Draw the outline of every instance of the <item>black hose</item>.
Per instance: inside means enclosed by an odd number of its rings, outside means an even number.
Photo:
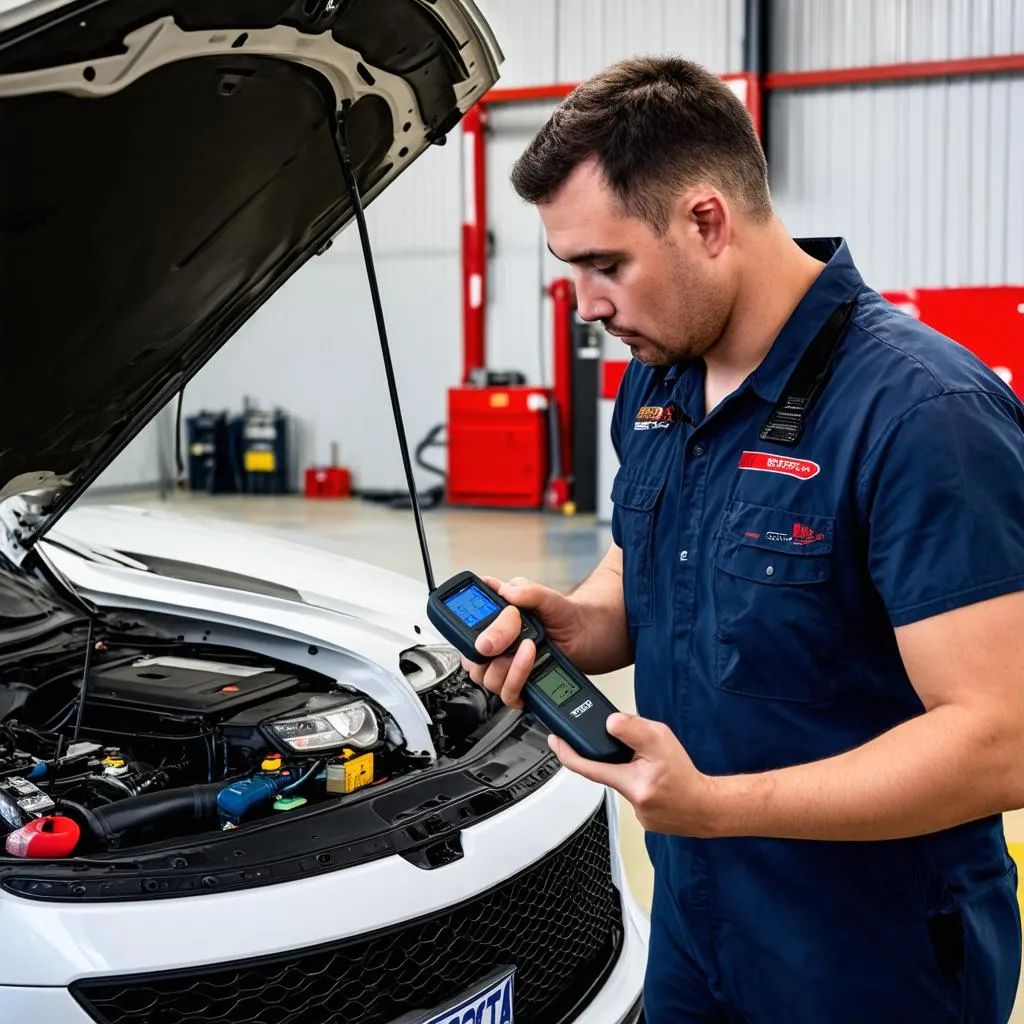
[[[427,509],[434,508],[442,504],[445,498],[447,478],[446,472],[438,467],[427,462],[423,457],[424,452],[430,447],[447,447],[447,441],[437,439],[446,429],[446,424],[442,423],[433,427],[415,448],[415,461],[422,468],[440,477],[441,482],[418,493],[418,500],[421,507]],[[409,509],[413,505],[408,491],[362,490],[359,496],[366,501],[383,504],[393,509]]]
[[[111,849],[133,844],[144,838],[148,841],[157,841],[209,828],[219,820],[217,796],[231,781],[222,781],[216,783],[186,787],[127,798],[101,808],[89,809],[70,801],[61,801],[61,806],[71,814],[91,837],[93,845],[102,849]]]

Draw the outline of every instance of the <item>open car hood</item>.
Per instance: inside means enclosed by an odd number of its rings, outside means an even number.
[[[463,114],[495,81],[502,54],[471,0],[42,0],[17,7],[0,0],[0,124],[4,153],[0,163],[0,295],[8,392],[0,418],[0,503],[16,494],[17,514],[1,516],[8,528],[4,552],[17,559],[276,289],[352,219],[334,137],[341,116],[364,201],[371,202],[431,144],[441,142]]]

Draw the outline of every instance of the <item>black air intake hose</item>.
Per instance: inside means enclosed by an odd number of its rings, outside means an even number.
[[[121,800],[101,808],[89,809],[70,801],[61,801],[61,806],[84,829],[83,840],[88,836],[90,846],[105,850],[125,847],[142,841],[153,842],[201,831],[214,826],[219,820],[217,794],[231,782],[222,781],[141,795]]]

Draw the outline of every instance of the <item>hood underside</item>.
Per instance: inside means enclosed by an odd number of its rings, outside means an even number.
[[[501,53],[469,0],[108,0],[65,4],[35,3],[0,14],[0,122],[5,152],[0,164],[0,290],[8,393],[0,423],[0,498],[31,493],[43,525],[49,525],[278,287],[352,218],[335,142],[337,120],[342,117],[360,189],[368,203],[433,142],[439,142],[495,80]]]

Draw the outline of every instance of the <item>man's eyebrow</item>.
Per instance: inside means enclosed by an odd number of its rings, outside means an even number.
[[[568,257],[563,257],[554,252],[549,243],[546,247],[553,257],[561,262],[570,264],[591,263],[601,261],[616,261],[622,258],[622,252],[603,250],[590,250]]]

